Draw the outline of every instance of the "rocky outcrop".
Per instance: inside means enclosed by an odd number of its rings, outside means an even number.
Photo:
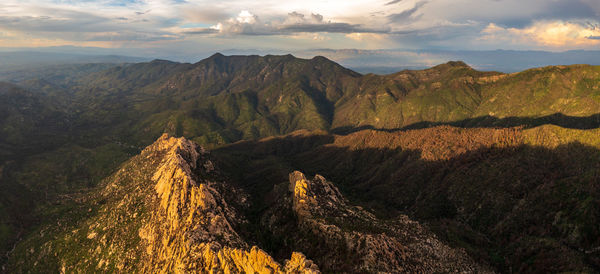
[[[315,256],[315,260],[324,271],[375,272],[417,272],[421,273],[474,272],[490,272],[490,270],[477,264],[463,251],[450,248],[441,242],[421,225],[405,216],[393,221],[382,221],[362,208],[350,205],[337,188],[323,177],[317,174],[311,181],[301,172],[295,171],[289,175],[289,188],[291,208],[297,219],[299,229],[303,231],[303,239],[297,239],[298,245],[293,247]],[[314,251],[314,241],[306,241],[308,237],[325,244],[319,246],[320,250]]]
[[[105,180],[105,187],[80,204],[73,214],[80,216],[76,221],[58,219],[56,226],[42,228],[38,238],[30,240],[43,243],[37,248],[25,251],[22,260],[10,267],[18,272],[53,272],[190,273],[317,273],[321,270],[338,273],[377,272],[485,272],[488,270],[476,264],[462,251],[449,248],[416,222],[410,220],[405,216],[393,221],[382,221],[367,211],[350,204],[333,183],[318,175],[310,179],[300,172],[290,173],[289,182],[276,186],[273,193],[253,193],[258,197],[250,197],[245,191],[226,179],[211,160],[209,153],[191,141],[163,135],[153,144],[123,165],[119,171]],[[248,227],[261,228],[262,235],[253,235]],[[263,206],[261,201],[270,199],[272,203]],[[250,213],[260,212],[257,220]]]
[[[405,216],[392,221],[379,220],[372,214],[362,208],[351,205],[334,184],[319,175],[310,180],[303,174],[297,171],[290,174],[287,194],[265,213],[264,219],[275,220],[279,218],[281,223],[267,227],[267,233],[278,234],[287,243],[287,249],[300,251],[315,259],[318,266],[299,252],[292,252],[291,258],[280,264],[265,251],[256,246],[251,246],[238,232],[240,225],[248,222],[243,209],[249,198],[245,192],[222,180],[206,151],[184,138],[174,138],[163,135],[156,143],[144,150],[141,155],[159,153],[164,156],[150,179],[154,182],[153,208],[138,233],[145,247],[146,255],[142,269],[146,272],[172,272],[289,273],[305,273],[318,272],[319,267],[328,271],[341,272],[484,272],[489,270],[478,265],[462,250],[453,249],[445,245],[419,224]],[[294,216],[294,220],[281,220],[282,215]],[[281,227],[291,228],[285,234]]]
[[[33,241],[44,243],[24,252],[22,259],[9,267],[17,272],[45,272],[82,273],[107,272],[134,273],[319,273],[318,267],[301,253],[289,251],[287,260],[277,260],[257,246],[250,245],[238,232],[239,227],[247,221],[241,212],[247,205],[248,195],[226,182],[215,168],[207,152],[196,144],[183,138],[174,138],[165,134],[122,166],[120,170],[106,180],[104,188],[79,202],[81,206],[72,209],[79,219],[74,222],[60,218],[55,226],[43,228]]]
[[[216,189],[218,182],[206,180],[205,177],[217,177],[212,162],[205,157],[206,152],[192,142],[182,138],[177,139],[163,135],[155,144],[147,148],[144,152],[157,151],[166,151],[163,161],[152,177],[155,182],[157,206],[147,223],[138,231],[147,246],[146,250],[149,259],[143,268],[145,272],[178,272],[182,273],[195,272],[258,273],[292,272],[307,273],[319,272],[316,265],[299,253],[293,253],[291,259],[283,266],[277,262],[268,254],[256,246],[250,247],[238,234],[233,227],[245,220],[234,207],[230,206],[221,194]],[[199,178],[197,174],[204,174],[203,178]],[[243,198],[243,194],[238,190],[238,194]]]

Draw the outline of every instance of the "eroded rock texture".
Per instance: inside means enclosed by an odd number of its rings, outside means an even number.
[[[46,271],[50,268],[65,273],[79,272],[210,273],[317,273],[321,270],[327,272],[418,272],[423,273],[446,272],[488,272],[487,268],[478,265],[462,251],[449,248],[416,222],[405,216],[391,221],[380,220],[365,210],[350,204],[334,184],[317,174],[312,180],[297,170],[289,175],[289,181],[276,186],[270,193],[255,193],[253,198],[244,189],[232,184],[211,160],[209,153],[189,140],[163,135],[153,144],[124,164],[119,171],[105,180],[103,188],[83,195],[72,208],[74,219],[59,219],[56,226],[42,228],[39,236],[26,240],[39,242],[40,248],[30,250],[24,259],[11,266],[12,269]],[[259,228],[260,232],[254,232],[248,228]]]
[[[452,249],[441,242],[418,223],[404,216],[392,221],[379,220],[374,215],[359,207],[350,205],[348,201],[333,184],[318,174],[312,179],[307,179],[303,173],[296,171],[290,174],[288,194],[279,200],[275,210],[270,212],[271,216],[264,218],[268,226],[280,233],[291,233],[281,231],[278,227],[285,227],[290,225],[281,225],[275,216],[282,216],[286,203],[296,218],[296,226],[300,233],[294,234],[296,244],[293,247],[312,255],[323,271],[365,272],[408,272],[431,273],[464,272],[490,272],[490,270],[475,263],[464,251]]]

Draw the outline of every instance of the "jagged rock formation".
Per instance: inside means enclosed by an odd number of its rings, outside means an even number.
[[[155,188],[158,198],[159,209],[151,212],[150,220],[140,229],[139,234],[146,243],[149,260],[143,267],[145,272],[208,272],[260,273],[287,272],[296,271],[306,273],[317,272],[318,268],[300,254],[294,252],[291,260],[283,267],[268,254],[255,246],[251,248],[234,230],[232,223],[243,221],[243,217],[232,207],[228,205],[224,198],[216,189],[215,182],[207,181],[201,182],[194,171],[208,175],[215,171],[212,162],[202,157],[206,152],[191,142],[182,138],[177,139],[163,135],[155,144],[146,149],[145,153],[156,151],[166,151],[166,156],[152,178],[156,183]],[[243,197],[236,197],[244,200],[243,193],[236,192]]]
[[[26,240],[25,246],[34,246],[36,242],[39,247],[16,251],[18,260],[12,260],[9,269],[25,272],[36,271],[76,272],[213,273],[319,273],[319,269],[331,272],[490,272],[487,268],[479,266],[463,251],[449,248],[416,222],[405,216],[393,221],[378,220],[374,215],[358,207],[352,206],[334,185],[318,175],[310,181],[300,172],[290,173],[290,182],[277,186],[275,190],[253,199],[244,190],[229,183],[211,160],[207,151],[187,139],[170,137],[166,134],[121,167],[119,171],[105,181],[105,187],[76,201],[73,215],[81,214],[76,220],[58,219],[55,225],[42,228],[40,233]],[[244,229],[251,221],[258,221],[266,233],[285,241],[278,247],[253,237]],[[267,199],[276,193],[274,202],[263,211],[260,220],[246,217],[256,199]]]
[[[65,220],[58,220],[57,227],[47,227],[29,241],[42,243],[40,248],[32,248],[19,256],[23,260],[14,262],[9,268],[26,272],[33,271],[90,272],[102,271],[164,273],[318,273],[318,267],[300,253],[293,252],[290,259],[281,264],[257,246],[251,246],[236,232],[235,227],[246,221],[239,211],[244,205],[247,195],[222,181],[204,149],[183,138],[173,138],[165,134],[122,167],[120,171],[108,179],[106,187],[90,200],[80,202],[91,206],[86,215],[72,225],[65,225]]]
[[[314,259],[325,272],[349,272],[353,273],[364,272],[372,273],[377,272],[443,273],[454,272],[483,273],[492,271],[477,264],[463,250],[455,250],[445,245],[419,224],[405,216],[393,221],[378,220],[375,216],[359,207],[350,205],[337,188],[323,177],[317,174],[311,181],[301,172],[296,171],[290,174],[288,194],[278,200],[276,206],[263,217],[264,224],[274,231],[281,233],[290,233],[280,229],[287,226],[281,224],[282,213],[286,207],[292,211],[297,220],[294,229],[288,223],[288,229],[299,230],[292,237],[293,247],[315,256]]]

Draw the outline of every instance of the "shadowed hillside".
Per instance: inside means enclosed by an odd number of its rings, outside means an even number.
[[[387,132],[391,132],[415,129],[421,129],[435,127],[445,125],[456,127],[469,128],[506,128],[515,127],[532,128],[544,125],[555,125],[563,128],[574,129],[595,129],[600,128],[600,114],[596,114],[585,117],[568,116],[560,113],[536,118],[528,117],[511,117],[499,118],[491,116],[485,116],[450,122],[435,122],[425,121],[412,124],[402,128],[391,129],[387,128],[376,128],[372,126],[350,127],[344,127],[332,129],[331,132],[338,134],[347,134],[368,129]]]
[[[393,217],[400,213],[405,213],[429,224],[438,235],[453,245],[467,249],[474,256],[497,267],[503,272],[560,271],[574,270],[589,271],[600,267],[598,249],[600,203],[600,153],[597,139],[590,139],[576,132],[569,133],[578,137],[561,144],[549,138],[545,140],[540,136],[552,136],[551,132],[561,132],[561,128],[511,129],[462,129],[446,127],[438,127],[429,129],[392,133],[379,132],[366,130],[344,136],[305,132],[254,142],[241,142],[220,149],[215,152],[231,174],[236,174],[239,184],[253,193],[261,193],[284,179],[289,170],[302,169],[311,174],[322,174],[337,181],[339,188],[354,200],[368,207],[381,216]]]

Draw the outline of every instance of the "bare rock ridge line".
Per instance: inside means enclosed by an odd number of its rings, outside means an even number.
[[[345,253],[353,259],[352,272],[399,272],[422,273],[444,273],[455,272],[482,273],[491,272],[489,269],[478,265],[463,250],[455,250],[445,245],[418,223],[411,220],[406,216],[401,216],[398,220],[387,222],[379,220],[372,214],[359,207],[350,205],[337,188],[323,177],[318,174],[310,181],[302,172],[296,171],[290,174],[290,190],[293,194],[293,210],[299,220],[299,227],[323,240],[331,258],[326,265],[319,265],[324,269],[333,269],[339,267],[335,265],[335,257]]]
[[[104,181],[105,186],[83,203],[82,215],[69,226],[61,218],[54,226],[43,228],[37,247],[27,252],[11,269],[22,270],[50,261],[57,272],[70,273],[110,272],[127,273],[318,273],[446,273],[450,272],[471,273],[488,273],[490,268],[478,264],[462,250],[448,247],[423,226],[403,215],[393,220],[380,220],[369,212],[350,203],[333,183],[316,174],[311,180],[299,171],[290,172],[288,181],[275,185],[269,193],[255,193],[253,197],[228,179],[210,159],[210,153],[186,138],[174,138],[164,133],[158,140],[128,161],[115,173]],[[249,228],[260,230],[264,238],[259,237]]]
[[[280,264],[269,254],[257,246],[252,246],[235,230],[241,223],[248,222],[239,207],[231,206],[235,199],[247,200],[244,191],[218,179],[218,169],[208,158],[208,153],[194,143],[183,138],[173,138],[165,134],[152,145],[143,151],[141,155],[158,152],[164,155],[152,177],[156,197],[155,208],[138,233],[146,246],[147,260],[143,267],[144,271],[181,272],[281,273],[318,273],[319,269],[327,271],[364,272],[490,272],[489,268],[478,265],[462,250],[455,250],[445,245],[418,223],[405,216],[393,221],[382,221],[360,207],[352,206],[335,185],[318,174],[311,180],[298,170],[289,174],[289,187],[276,204],[265,212],[262,219],[272,222],[265,225],[269,232],[290,240],[289,249],[303,252],[292,252],[291,258]],[[272,223],[282,219],[291,230],[286,232]],[[286,216],[294,216],[295,222],[284,221]],[[232,191],[227,195],[218,190]],[[314,261],[309,260],[303,253]]]
[[[160,208],[153,213],[149,223],[140,230],[140,237],[146,240],[148,254],[151,259],[144,270],[149,271],[178,272],[208,272],[245,273],[317,273],[319,269],[301,254],[294,252],[291,259],[283,266],[278,263],[268,254],[256,246],[250,247],[233,229],[230,221],[240,220],[235,209],[231,207],[214,187],[215,182],[195,180],[192,171],[201,168],[208,173],[213,171],[212,163],[208,160],[198,167],[198,161],[206,152],[195,144],[183,138],[175,138],[164,135],[145,151],[161,150],[166,151],[165,157],[152,179],[156,182],[155,189],[160,201]]]

